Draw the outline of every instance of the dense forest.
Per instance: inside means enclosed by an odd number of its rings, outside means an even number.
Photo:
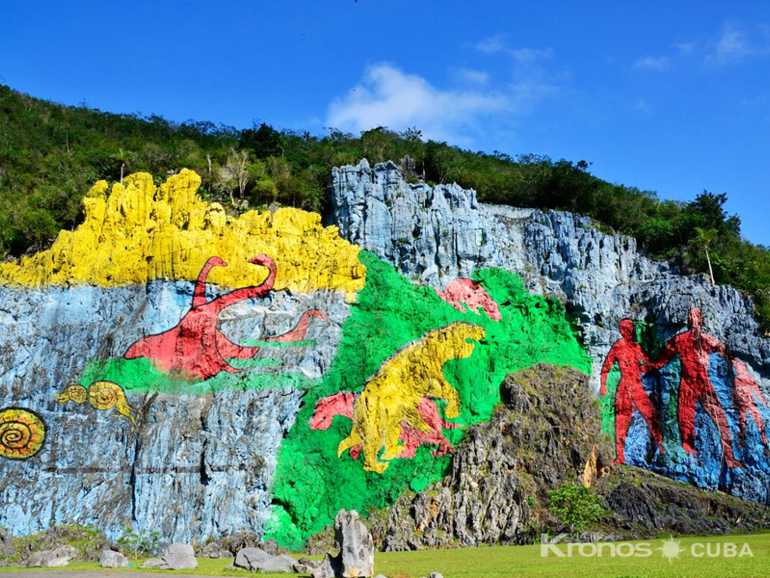
[[[62,228],[71,229],[80,221],[82,196],[96,180],[118,181],[126,174],[145,170],[160,180],[186,166],[202,175],[202,194],[208,201],[217,200],[233,213],[277,204],[324,212],[327,201],[326,189],[331,167],[356,163],[365,156],[371,163],[389,160],[398,162],[411,180],[432,183],[452,183],[477,190],[480,201],[517,206],[567,210],[589,215],[601,229],[633,235],[641,248],[655,258],[675,260],[685,273],[706,273],[716,284],[731,284],[752,297],[764,329],[770,329],[770,248],[749,243],[741,237],[739,217],[725,213],[726,194],[703,191],[690,202],[660,200],[655,193],[604,181],[590,173],[587,161],[553,160],[545,156],[474,152],[423,138],[418,129],[396,132],[380,127],[355,135],[332,130],[325,136],[282,130],[263,124],[243,129],[203,122],[173,123],[159,116],[119,115],[88,108],[65,106],[37,99],[0,85],[0,259],[11,259],[47,246]]]

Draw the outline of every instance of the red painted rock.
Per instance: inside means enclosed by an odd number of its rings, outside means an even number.
[[[480,284],[469,279],[461,278],[457,278],[450,283],[444,290],[440,292],[434,288],[438,296],[459,311],[466,312],[462,305],[465,304],[469,310],[475,313],[480,309],[491,319],[497,321],[502,321],[501,313],[498,305]]]

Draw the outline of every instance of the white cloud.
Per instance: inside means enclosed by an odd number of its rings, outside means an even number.
[[[542,49],[519,48],[507,50],[507,53],[519,64],[523,65],[536,63],[551,57],[552,53],[552,49]]]
[[[489,54],[503,53],[513,59],[518,65],[527,65],[537,63],[552,56],[552,51],[550,48],[546,49],[526,48],[511,48],[506,41],[505,36],[501,35],[496,35],[482,40],[475,45],[477,51]]]
[[[696,48],[696,44],[692,42],[685,42],[681,43],[674,44],[674,48],[676,48],[680,55],[685,56],[692,54]]]
[[[421,76],[405,73],[391,64],[379,63],[369,68],[359,84],[329,106],[326,125],[348,131],[357,132],[383,125],[393,130],[400,130],[413,126],[419,127],[427,138],[451,141],[458,144],[467,143],[475,125],[485,115],[511,113],[511,98],[499,92],[472,90],[458,91],[437,89]]]
[[[496,35],[482,40],[475,45],[475,46],[478,51],[491,54],[507,50],[507,46],[503,35]]]
[[[657,57],[647,56],[637,60],[634,64],[634,68],[653,70],[664,70],[670,67],[670,60],[665,56]]]
[[[482,71],[464,68],[458,68],[453,71],[456,80],[463,84],[480,85],[485,85],[489,83],[490,79],[490,75],[487,73]]]
[[[752,31],[734,22],[728,22],[724,27],[712,53],[707,56],[706,61],[718,64],[727,64],[740,61],[750,57],[767,56],[770,52],[770,32],[767,26],[758,25],[758,34],[752,34]]]

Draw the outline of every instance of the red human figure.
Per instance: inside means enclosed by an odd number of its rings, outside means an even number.
[[[430,432],[424,433],[413,428],[406,422],[402,422],[402,429],[400,441],[404,443],[404,447],[398,457],[410,459],[415,457],[417,449],[424,444],[436,445],[439,447],[431,452],[434,457],[454,452],[454,448],[443,434],[441,429],[457,429],[460,425],[448,422],[441,417],[438,408],[432,400],[426,397],[422,399],[418,407],[419,414],[430,427]],[[352,419],[353,415],[353,408],[358,394],[350,392],[340,392],[321,399],[317,402],[314,413],[309,422],[310,428],[314,430],[326,430],[331,426],[334,416],[339,415]],[[360,454],[364,443],[351,447],[350,452],[352,459],[356,460]]]
[[[647,423],[651,433],[659,448],[661,453],[665,453],[662,441],[662,435],[657,413],[642,384],[642,367],[650,361],[634,337],[633,320],[623,319],[620,323],[621,338],[613,344],[604,362],[601,372],[601,396],[606,395],[606,387],[607,377],[613,366],[617,362],[621,375],[617,388],[615,399],[615,420],[616,458],[613,463],[625,464],[624,449],[627,434],[632,422],[633,410],[638,410]]]
[[[738,360],[733,360],[733,366],[735,371],[734,386],[734,394],[733,398],[739,421],[739,427],[740,443],[745,446],[746,440],[746,433],[748,413],[750,412],[759,431],[763,443],[768,447],[768,440],[765,433],[765,425],[757,405],[756,399],[757,397],[764,406],[768,406],[758,386],[754,380],[749,374],[745,363]]]
[[[683,449],[693,456],[697,455],[694,445],[695,407],[698,401],[718,429],[726,465],[731,468],[743,467],[741,463],[734,459],[732,448],[732,441],[727,418],[709,378],[709,359],[711,353],[725,354],[724,346],[714,337],[702,332],[703,317],[699,308],[691,308],[688,317],[688,330],[673,337],[661,353],[656,362],[648,365],[646,369],[660,369],[678,354],[681,366],[681,376],[678,401],[678,417]]]

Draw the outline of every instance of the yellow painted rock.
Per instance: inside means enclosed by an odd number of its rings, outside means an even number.
[[[340,238],[336,226],[322,227],[320,215],[292,208],[279,209],[275,213],[250,211],[236,218],[227,215],[219,203],[208,204],[196,196],[201,177],[186,168],[157,188],[150,174],[136,173],[124,179],[124,184],[113,184],[111,190],[105,181],[97,181],[84,200],[85,221],[73,232],[62,231],[50,249],[16,262],[0,265],[0,285],[24,287],[90,285],[113,287],[146,283],[153,280],[195,280],[208,257],[218,256],[230,265],[212,271],[208,282],[234,288],[261,284],[268,270],[248,264],[248,259],[263,253],[273,258],[278,270],[274,288],[302,292],[324,289],[342,290],[350,301],[365,283],[365,268],[358,260],[359,248]]]

